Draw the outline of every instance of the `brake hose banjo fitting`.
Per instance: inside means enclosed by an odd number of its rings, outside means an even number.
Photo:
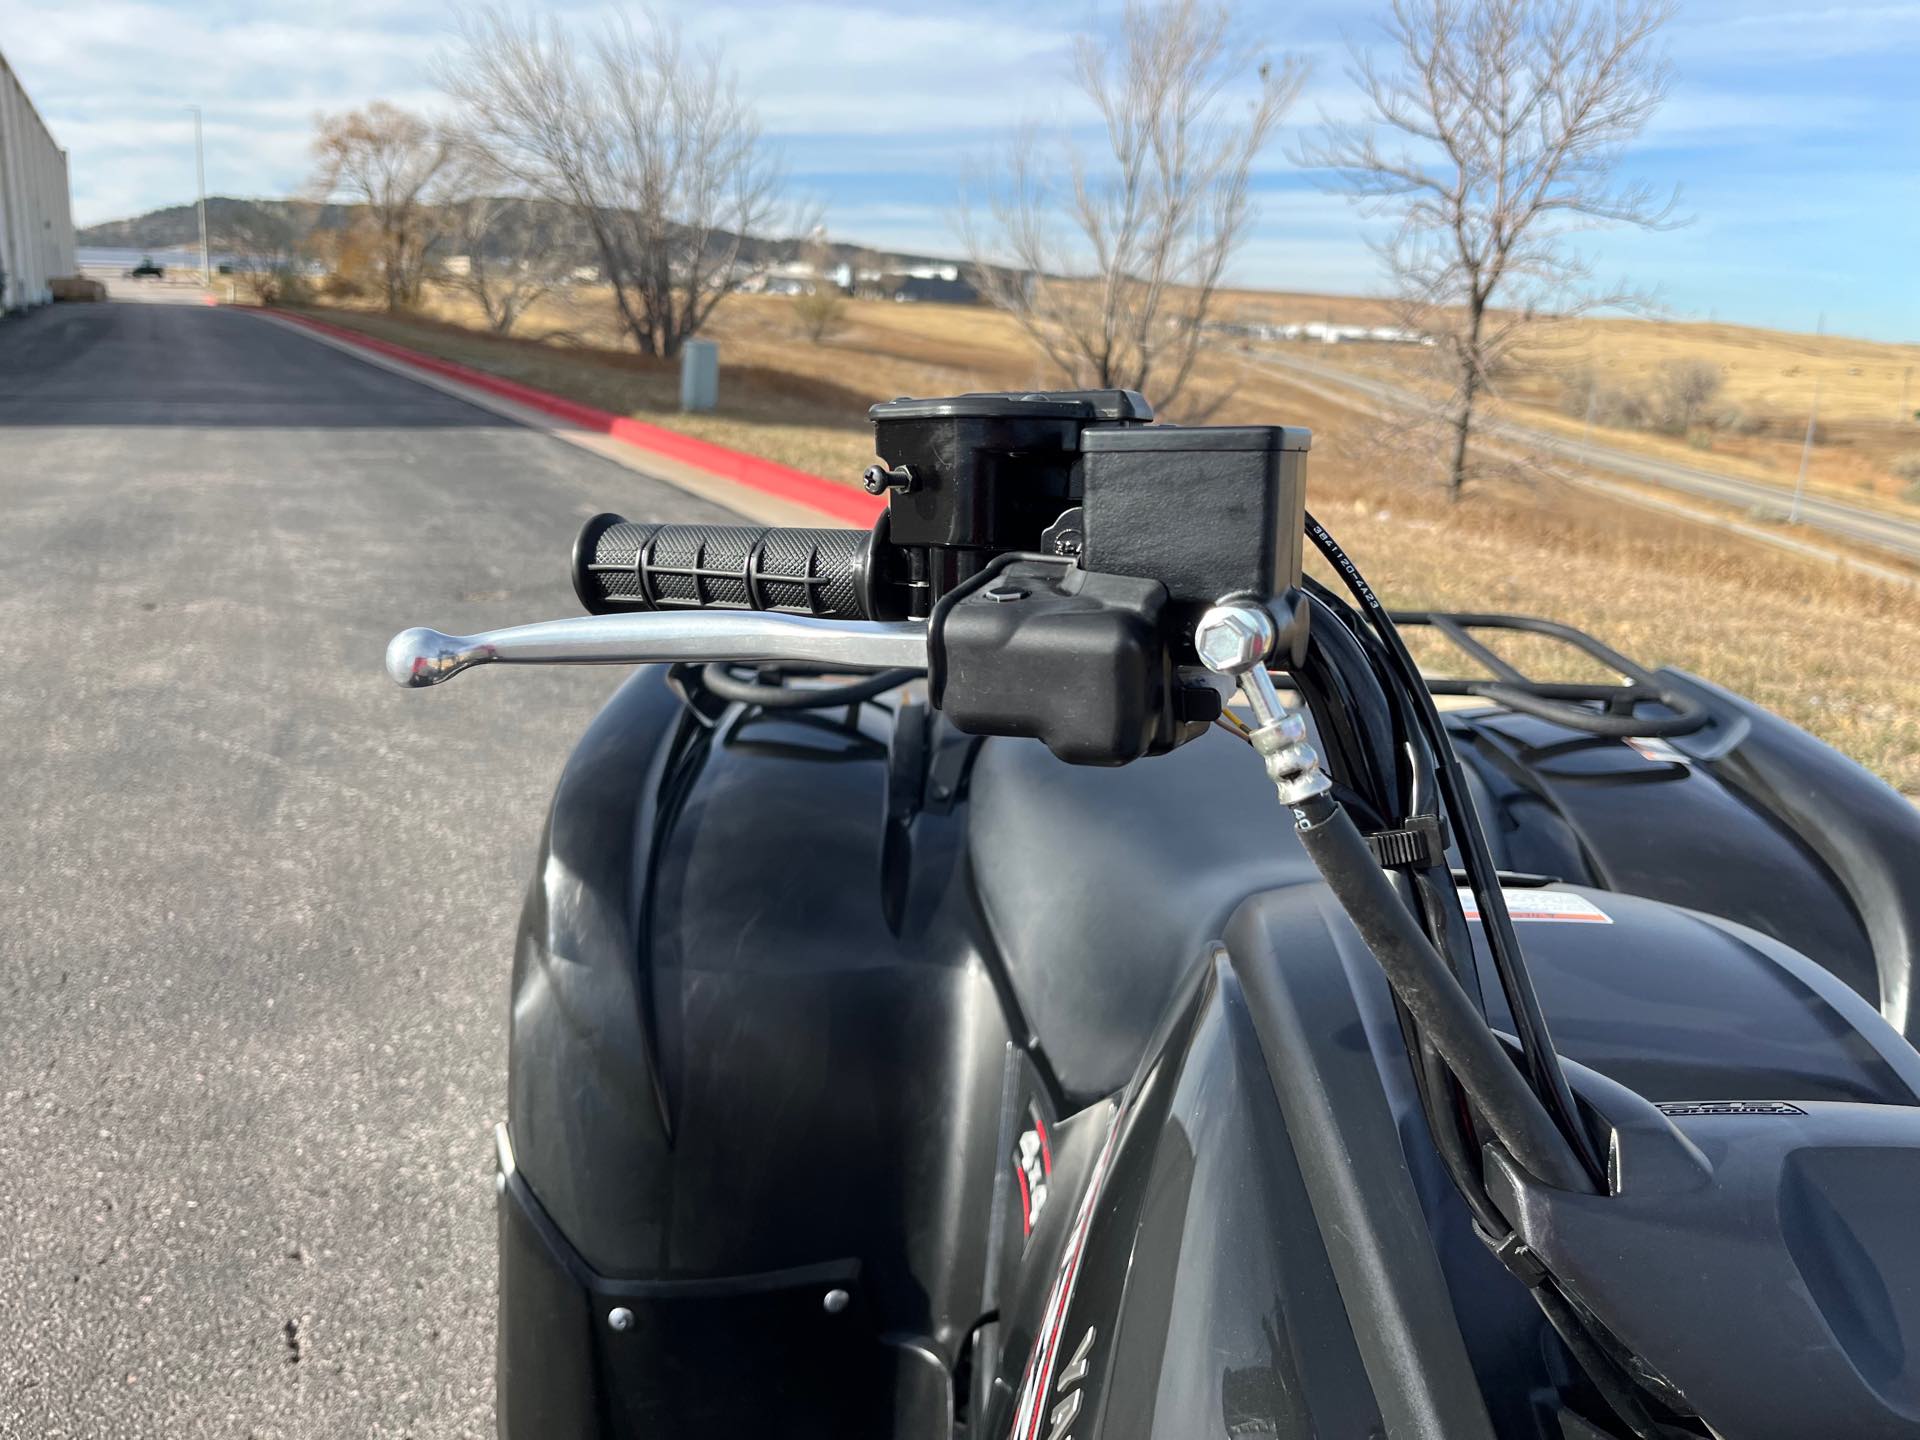
[[[1319,755],[1308,742],[1305,715],[1284,706],[1265,666],[1277,638],[1277,627],[1268,608],[1250,599],[1222,602],[1207,609],[1195,627],[1194,649],[1207,668],[1234,681],[1258,722],[1248,737],[1260,755],[1282,803],[1291,807],[1328,792],[1332,783],[1321,769]]]

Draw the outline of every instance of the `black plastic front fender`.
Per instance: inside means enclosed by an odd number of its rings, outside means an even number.
[[[593,1264],[617,1273],[657,1249],[660,1207],[656,1192],[670,1144],[658,1098],[657,1067],[638,957],[642,900],[663,771],[684,711],[657,667],[639,670],[596,716],[563,770],[548,818],[517,938],[512,987],[508,1114],[518,1166],[556,1225]]]

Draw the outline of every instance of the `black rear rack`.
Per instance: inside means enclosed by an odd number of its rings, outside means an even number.
[[[1431,694],[1482,698],[1509,709],[1591,734],[1619,737],[1666,737],[1693,733],[1708,724],[1711,716],[1703,705],[1591,635],[1572,626],[1535,617],[1491,613],[1417,610],[1392,612],[1392,620],[1399,627],[1427,627],[1443,636],[1453,647],[1488,671],[1491,678],[1424,677]],[[1490,630],[1543,635],[1563,643],[1623,677],[1621,684],[1533,680],[1472,632]],[[1668,713],[1640,714],[1641,705],[1658,705]]]

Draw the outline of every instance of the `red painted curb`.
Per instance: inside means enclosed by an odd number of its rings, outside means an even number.
[[[885,507],[885,502],[864,492],[769,460],[623,416],[615,415],[541,390],[304,315],[274,310],[276,316],[354,345],[501,396],[656,455],[690,465],[743,486],[815,509],[837,520],[863,528],[871,525]]]

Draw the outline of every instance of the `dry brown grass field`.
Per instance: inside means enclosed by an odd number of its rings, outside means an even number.
[[[1200,383],[1213,394],[1232,389],[1216,419],[1304,424],[1315,432],[1309,501],[1393,604],[1539,612],[1580,625],[1647,663],[1677,665],[1750,695],[1847,752],[1912,794],[1920,786],[1920,591],[1858,579],[1834,565],[1792,558],[1709,527],[1657,516],[1542,476],[1486,481],[1451,506],[1435,487],[1395,468],[1369,440],[1374,420],[1298,389],[1224,345],[1201,368]],[[618,342],[603,306],[581,301],[543,306],[528,328],[566,328],[573,343],[498,340],[462,327],[473,316],[462,299],[441,293],[429,301],[430,319],[326,310],[327,318],[466,364],[851,483],[872,456],[864,408],[881,397],[1048,384],[1044,364],[1007,316],[982,308],[850,302],[844,332],[818,346],[799,337],[789,300],[741,295],[723,306],[709,332],[722,346],[721,409],[712,415],[680,415],[673,367],[605,348]]]
[[[1710,410],[1738,409],[1749,434],[1699,428],[1691,437],[1672,437],[1618,428],[1596,427],[1595,436],[1617,446],[1789,487],[1797,480],[1803,437],[1818,386],[1818,429],[1809,469],[1809,488],[1904,509],[1916,509],[1915,479],[1894,470],[1901,456],[1920,456],[1920,347],[1703,322],[1607,318],[1541,325],[1534,342],[1518,350],[1498,386],[1498,401],[1514,419],[1573,435],[1584,430],[1584,418],[1562,414],[1559,404],[1570,377],[1589,367],[1603,387],[1651,387],[1667,364],[1698,361],[1718,368],[1725,384]],[[1380,301],[1243,292],[1226,298],[1222,316],[1282,323],[1393,324],[1392,309]],[[1303,343],[1288,347],[1294,354],[1423,388],[1430,384],[1432,353],[1415,347],[1361,343],[1330,345]]]

